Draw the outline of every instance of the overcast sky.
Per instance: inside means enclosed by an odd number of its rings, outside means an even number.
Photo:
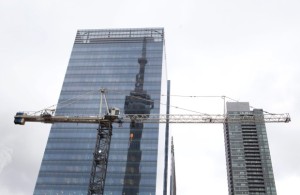
[[[107,1],[95,0],[61,0],[0,0],[0,75],[0,118],[0,194],[11,195],[25,195],[32,194],[51,125],[29,123],[24,126],[14,126],[13,117],[16,112],[21,110],[30,111],[39,110],[57,102],[77,29],[135,28],[140,27],[165,27],[168,76],[172,83],[172,95],[205,96],[219,96],[224,95],[242,101],[249,101],[252,106],[274,113],[290,113],[293,122],[286,124],[267,124],[267,129],[277,190],[279,195],[300,194],[299,186],[300,182],[300,129],[300,92],[299,88],[300,78],[300,1],[294,0],[203,0],[187,0],[183,1],[173,0],[113,0]],[[228,194],[227,189],[224,142],[222,125],[171,125],[175,146],[177,189],[178,194],[186,195],[195,194]],[[174,96],[171,100],[172,105],[207,113],[223,113],[223,100],[219,98],[183,98]],[[171,109],[172,113],[181,113],[181,110]]]

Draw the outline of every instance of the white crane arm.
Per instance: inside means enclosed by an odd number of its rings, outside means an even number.
[[[95,123],[95,124],[111,122],[118,123],[134,122],[153,123],[213,123],[236,122],[263,122],[267,123],[282,122],[290,122],[290,118],[289,114],[276,114],[244,115],[232,114],[228,115],[214,114],[199,114],[195,115],[189,114],[162,114],[158,115],[146,114],[134,114],[112,115],[106,115],[102,117],[96,116],[53,116],[49,114],[45,115],[32,115],[22,112],[18,112],[15,116],[15,124],[19,124],[23,125],[27,122],[57,123]]]

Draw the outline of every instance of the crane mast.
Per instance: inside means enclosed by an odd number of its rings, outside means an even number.
[[[114,108],[109,108],[107,102],[104,88],[99,91],[101,92],[100,105],[99,116],[103,115],[102,114],[102,103],[104,98],[106,109],[106,115],[102,118],[106,120],[99,121],[98,126],[97,133],[96,142],[93,155],[93,160],[91,170],[89,185],[88,191],[88,195],[103,195],[104,191],[108,161],[109,155],[110,147],[112,132],[112,121],[116,119],[118,114],[119,114],[119,110]]]
[[[99,126],[97,130],[97,135],[95,147],[93,155],[93,161],[92,165],[90,178],[88,195],[98,194],[102,195],[104,192],[105,181],[107,169],[108,159],[109,155],[110,145],[112,133],[112,124],[110,120],[106,120],[108,121],[103,121],[99,123]]]

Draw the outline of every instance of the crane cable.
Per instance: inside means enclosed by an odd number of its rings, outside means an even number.
[[[205,115],[209,115],[210,114],[199,112],[200,111],[189,110],[191,109],[182,108],[177,106],[169,105],[171,107],[178,109],[187,111],[196,113]],[[140,97],[134,96],[130,96],[136,99],[139,99],[150,102],[154,102],[155,101],[147,99]],[[113,90],[109,90],[123,95],[125,94],[120,92],[121,91]],[[142,94],[144,93],[133,92],[136,94]],[[162,103],[160,102],[161,105],[166,105],[168,104]],[[163,95],[162,95],[160,96],[165,96]]]
[[[41,110],[34,112],[34,114],[41,112],[45,110],[51,110],[51,108],[56,107],[59,105],[63,105],[58,108],[63,108],[73,104],[76,102],[78,102],[80,99],[81,98],[87,95],[95,93],[100,91],[102,89],[97,89],[95,90],[91,90],[82,94],[76,96],[58,103],[47,107]],[[169,95],[173,97],[193,98],[220,98],[224,99],[224,115],[225,113],[225,100],[228,99],[235,102],[239,102],[239,100],[234,99],[227,96],[215,96],[217,95],[209,96],[202,96],[184,95]],[[201,114],[208,115],[210,114],[200,112],[198,111],[188,109],[172,105],[169,105],[170,107],[182,110],[196,113]],[[125,95],[125,93],[123,93],[119,90],[108,90],[105,92],[114,92],[116,93]],[[146,99],[141,97],[133,96],[132,97],[137,99],[141,99],[145,101],[154,102],[153,100]],[[272,113],[266,111],[262,111],[265,113],[272,114]],[[162,103],[160,102],[161,105],[166,105],[168,104]],[[255,107],[251,106],[250,107],[250,108],[255,109]],[[162,94],[161,96],[168,96],[163,94]],[[134,93],[138,94],[140,93],[136,92]]]
[[[174,106],[170,105],[170,107],[172,107],[178,109],[187,111],[196,113],[201,114],[208,115],[210,114],[203,113],[196,111],[184,108],[178,107],[179,106]],[[149,100],[144,98],[134,96],[130,96],[136,99],[139,99],[150,102],[155,102],[153,100]],[[159,104],[163,105],[167,105],[168,104],[162,103]]]
[[[80,100],[79,98],[83,96],[85,96],[89,94],[92,94],[99,91],[100,90],[92,90],[90,91],[89,91],[85,93],[78,95],[69,99],[65,100],[61,102],[59,102],[56,104],[54,104],[38,111],[34,112],[34,114],[41,112],[45,110],[51,110],[52,107],[57,107],[59,105],[63,105],[59,107],[62,108],[72,104]]]
[[[68,106],[74,104],[74,103],[79,101],[81,97],[83,97],[87,95],[95,93],[100,91],[102,89],[98,89],[96,90],[92,90],[85,93],[81,94],[69,99],[63,101],[45,108],[41,110],[35,112],[34,114],[35,114],[44,110],[48,110],[56,106],[61,105],[63,105],[58,108],[63,108]],[[200,114],[209,115],[209,114],[184,108],[176,106],[170,105],[170,107],[178,109],[183,110]],[[114,92],[120,94],[126,95],[126,94],[118,90],[106,90],[106,92]],[[145,101],[154,102],[153,100],[149,100],[141,97],[132,96],[132,97],[137,99],[141,99]],[[163,105],[167,105],[168,104],[162,103],[159,104]],[[136,92],[134,93],[138,94],[140,93]],[[163,96],[165,95],[160,95]]]
[[[169,96],[179,97],[183,97],[198,98],[207,98],[205,97],[209,98],[220,97],[223,99],[224,99],[224,115],[225,113],[225,100],[228,99],[234,102],[240,102],[240,101],[224,95],[222,96],[194,96],[188,95],[190,96],[186,95],[171,95]],[[263,111],[263,112],[269,114],[273,115],[275,114],[264,110]],[[258,109],[250,105],[248,106],[253,109]],[[164,96],[168,96],[166,95],[161,95]]]

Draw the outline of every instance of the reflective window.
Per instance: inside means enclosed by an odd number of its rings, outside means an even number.
[[[123,113],[130,113],[134,112],[158,114],[165,110],[161,104],[161,94],[166,94],[165,89],[161,89],[161,81],[166,88],[166,81],[163,74],[163,29],[127,29],[123,30],[86,30],[78,31],[67,70],[59,99],[59,104],[55,115],[76,116],[95,116],[99,114],[99,105],[100,99],[99,88],[107,88],[107,101],[111,106],[120,108]],[[87,194],[90,174],[97,131],[97,124],[62,124],[53,124],[51,130],[35,189],[34,194],[68,194]],[[159,124],[144,124],[138,123],[134,125],[125,124],[121,127],[114,125],[110,151],[105,189],[105,194],[119,195],[124,193],[134,195],[155,194],[158,147]],[[162,102],[164,106],[167,102]]]

